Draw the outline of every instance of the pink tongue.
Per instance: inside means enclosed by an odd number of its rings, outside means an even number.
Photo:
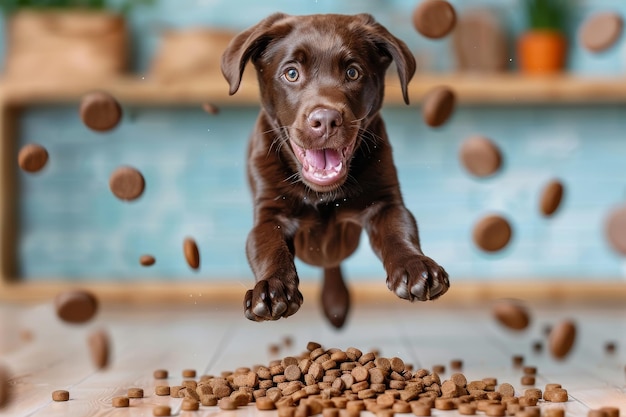
[[[328,148],[329,149],[313,150],[306,150],[306,158],[309,164],[317,170],[330,169],[339,165],[341,161],[341,157],[339,152],[337,150]]]

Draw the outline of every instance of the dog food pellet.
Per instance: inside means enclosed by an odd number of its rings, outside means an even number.
[[[616,41],[620,38],[623,28],[623,19],[619,14],[611,12],[598,12],[584,21],[579,32],[579,39],[582,46],[591,52],[595,53],[604,51],[614,45]]]
[[[590,409],[587,414],[587,417],[608,417],[608,414],[604,411],[600,409]]]
[[[153,409],[153,414],[155,417],[159,417],[170,416],[172,411],[170,406],[162,405],[158,405],[160,406],[155,406]]]
[[[454,359],[450,361],[450,368],[455,371],[461,371],[463,367],[463,361],[460,359]]]
[[[110,94],[103,92],[92,92],[82,97],[79,109],[79,113],[82,121],[87,127],[95,131],[102,132],[110,130],[116,127],[120,121],[122,116],[122,110],[120,105],[116,99]]]
[[[190,238],[185,238],[183,245],[183,249],[185,258],[189,266],[193,269],[198,269],[200,265],[200,257],[198,247],[194,239]]]
[[[196,376],[196,370],[192,369],[186,369],[182,371],[182,377],[185,378],[195,378]]]
[[[456,408],[454,403],[451,399],[447,398],[436,398],[435,401],[435,408],[438,410],[452,410]]]
[[[500,404],[491,404],[486,407],[486,408],[485,412],[487,416],[494,417],[500,417],[505,416],[506,412],[506,408],[504,405]]]
[[[169,375],[168,371],[164,369],[158,369],[154,371],[153,374],[154,379],[167,379]]]
[[[423,416],[421,417],[427,416],[425,417],[431,416],[431,407],[427,404],[422,403],[418,402],[411,402],[410,404],[412,413],[417,416]]]
[[[607,354],[614,354],[616,351],[616,343],[612,341],[605,342],[604,349]]]
[[[335,408],[324,408],[322,411],[322,417],[339,417],[339,409]]]
[[[220,111],[219,107],[214,104],[207,102],[206,102],[202,104],[202,109],[207,113],[213,115],[215,115],[219,114]]]
[[[507,383],[502,383],[498,388],[498,393],[503,397],[512,397],[515,395],[515,391],[513,386],[511,384]]]
[[[546,392],[551,390],[558,389],[562,388],[562,385],[557,383],[549,383],[545,385],[544,391]]]
[[[502,163],[502,157],[499,148],[490,140],[484,137],[476,136],[465,140],[461,146],[460,151],[460,158],[461,162],[467,171],[471,174],[478,177],[487,177],[492,175],[498,171]]]
[[[112,400],[112,406],[118,408],[129,407],[129,398],[125,396],[117,396],[119,397],[114,397]]]
[[[228,397],[223,397],[218,401],[218,405],[220,409],[225,410],[236,410],[237,408],[237,404],[232,398]]]
[[[523,330],[527,328],[530,322],[530,316],[526,307],[519,301],[507,299],[503,299],[498,301],[493,305],[492,312],[498,322],[508,328],[514,330]],[[523,357],[518,355],[513,357],[514,365],[519,366],[523,365]]]
[[[181,410],[186,411],[195,411],[199,410],[199,401],[193,399],[185,398],[182,402],[181,406]]]
[[[82,290],[69,290],[58,293],[55,299],[55,305],[57,316],[62,320],[69,323],[83,323],[92,319],[95,315],[98,309],[98,302],[95,296],[90,292]]]
[[[139,388],[129,388],[127,392],[127,393],[128,398],[142,398],[144,397],[144,393],[143,389]]]
[[[488,215],[479,220],[475,225],[473,231],[473,241],[479,248],[487,252],[496,252],[503,249],[510,241],[512,234],[512,229],[508,221],[503,217],[499,215]]]
[[[218,400],[217,396],[213,395],[200,395],[200,401],[203,406],[215,406],[218,404]]]
[[[276,409],[276,407],[275,402],[271,399],[267,397],[261,397],[256,399],[256,406],[258,410],[272,410]]]
[[[472,404],[468,403],[462,403],[458,405],[458,410],[459,414],[464,415],[475,415],[476,413],[476,406]]]
[[[445,373],[445,366],[441,364],[435,364],[432,369],[434,373],[441,374]]]
[[[4,366],[0,364],[0,409],[4,407],[9,403],[10,399],[11,390],[9,382],[10,375],[8,369]]]
[[[107,333],[103,330],[96,330],[88,336],[88,344],[90,351],[92,361],[97,369],[101,369],[106,368],[109,362],[110,350],[110,341]]]
[[[564,417],[565,415],[565,410],[561,408],[546,408],[543,412],[543,417]]]
[[[524,362],[524,357],[521,355],[514,355],[512,358],[513,366],[516,368],[518,368],[522,366]]]
[[[422,107],[422,114],[424,122],[431,127],[438,127],[443,125],[450,117],[454,110],[456,99],[454,92],[446,86],[440,86],[432,89],[424,96]]]
[[[536,375],[537,373],[537,368],[534,366],[527,366],[523,367],[523,373],[527,375]]]
[[[622,205],[609,213],[605,226],[605,232],[609,243],[614,250],[622,255],[626,255],[626,205]]]
[[[563,359],[568,355],[574,345],[576,337],[576,326],[574,322],[570,320],[565,320],[552,328],[549,339],[549,348],[552,356],[558,359]]]
[[[536,381],[536,379],[534,375],[525,375],[521,377],[521,385],[530,386],[534,385]]]
[[[415,8],[412,16],[413,24],[416,30],[422,35],[428,38],[437,39],[444,37],[450,33],[456,24],[456,14],[454,9],[446,0],[425,0]]]
[[[567,390],[560,388],[554,388],[552,389],[545,389],[543,399],[550,402],[568,402],[568,394]]]
[[[541,353],[543,350],[543,342],[541,341],[534,341],[532,345],[532,348],[535,353]]]
[[[543,190],[541,195],[540,202],[540,211],[544,216],[549,217],[553,215],[559,207],[562,200],[563,195],[564,191],[564,187],[562,183],[557,180],[553,180],[548,183]]]
[[[27,173],[34,173],[40,171],[46,165],[49,156],[47,150],[39,144],[27,144],[21,148],[18,154],[18,166]]]
[[[56,390],[52,392],[52,400],[56,402],[68,401],[70,396],[69,392],[65,390]]]
[[[607,417],[620,417],[620,408],[611,406],[605,406],[600,408],[600,410],[606,413]]]
[[[157,385],[155,388],[155,394],[158,396],[169,396],[171,391],[170,390],[170,386],[166,385]]]
[[[151,266],[155,264],[156,260],[153,255],[149,255],[145,254],[147,255],[142,255],[139,259],[139,261],[142,266],[147,266],[145,267]]]
[[[137,199],[143,194],[145,187],[145,181],[143,175],[135,168],[128,166],[120,166],[110,175],[109,182],[109,187],[112,193],[119,199],[125,201],[131,201]]]

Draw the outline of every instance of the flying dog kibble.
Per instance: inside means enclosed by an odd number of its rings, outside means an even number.
[[[66,390],[56,390],[52,392],[52,400],[56,402],[60,402],[67,401],[69,400],[70,396],[69,392]]]
[[[113,171],[109,178],[109,187],[112,193],[119,199],[125,201],[131,201],[137,199],[143,194],[145,187],[145,180],[140,171],[133,167],[127,166],[121,166]]]
[[[456,23],[456,13],[453,7],[446,0],[425,0],[418,5],[414,10],[412,18],[415,29],[422,35],[428,38],[437,39],[444,37],[452,31]]]
[[[549,338],[549,349],[555,359],[564,359],[569,353],[574,345],[576,338],[576,326],[574,322],[570,320],[565,320],[552,328]]]
[[[164,369],[158,369],[154,371],[153,374],[154,379],[167,379],[168,377],[168,371]]]
[[[154,265],[156,261],[155,257],[151,255],[146,254],[141,256],[140,255],[139,261],[142,266],[146,266],[146,267]]]
[[[480,136],[475,136],[464,140],[460,148],[459,155],[460,160],[465,169],[474,176],[482,178],[494,175],[500,168],[502,164],[502,156],[500,150],[496,144],[488,138]]]
[[[454,110],[456,98],[454,92],[449,88],[445,86],[440,86],[432,89],[424,96],[422,107],[422,116],[425,123],[431,127],[441,127],[449,118]]]
[[[183,250],[185,258],[189,266],[193,269],[198,269],[200,265],[200,256],[198,247],[194,239],[189,237],[184,239],[183,246]]]
[[[491,214],[482,218],[474,225],[472,237],[476,246],[486,252],[498,252],[507,246],[512,236],[512,228],[508,220],[502,216],[497,214]]]
[[[116,99],[111,95],[105,92],[100,91],[87,94],[81,99],[79,111],[80,116],[84,124],[89,128],[95,131],[102,132],[108,131],[116,127],[119,123],[122,117],[122,110],[120,105]]]
[[[540,211],[543,216],[548,217],[553,216],[560,206],[564,191],[564,187],[562,183],[558,180],[552,180],[545,186],[542,192],[540,200]]]
[[[77,289],[64,291],[57,294],[54,301],[57,315],[60,319],[68,323],[84,323],[92,319],[95,315],[98,309],[98,302],[96,298],[91,292]]]
[[[606,220],[605,227],[605,232],[608,242],[615,251],[621,255],[626,255],[626,205],[621,205],[610,212]]]
[[[103,330],[96,330],[89,335],[87,339],[92,361],[97,369],[102,369],[108,366],[110,354],[110,340],[108,334]]]
[[[512,330],[525,330],[530,322],[530,317],[526,308],[520,302],[512,300],[499,300],[493,307],[492,311],[494,316],[499,323]],[[520,364],[524,362],[524,358],[521,356],[521,360],[517,360]]]
[[[619,14],[612,12],[598,12],[585,20],[580,29],[578,36],[581,44],[589,51],[595,53],[604,51],[614,45],[621,35],[623,30],[623,19]]]
[[[21,148],[18,154],[18,166],[24,171],[30,173],[34,173],[43,169],[47,162],[49,156],[47,150],[43,146],[36,144],[27,144]]]

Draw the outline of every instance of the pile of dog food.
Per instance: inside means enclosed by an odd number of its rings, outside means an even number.
[[[459,371],[450,375],[449,379],[442,380],[437,372],[424,369],[415,369],[399,357],[388,358],[380,356],[378,352],[365,352],[353,347],[343,350],[335,348],[326,349],[316,342],[309,342],[306,351],[298,357],[288,356],[271,362],[265,366],[243,367],[216,375],[205,375],[196,380],[194,370],[185,370],[180,385],[157,384],[169,376],[166,370],[155,370],[154,377],[157,382],[154,395],[182,398],[181,411],[191,411],[216,406],[223,410],[234,410],[241,407],[254,406],[259,410],[277,410],[279,417],[306,417],[319,414],[325,417],[358,417],[361,411],[368,410],[379,416],[389,417],[397,413],[411,413],[418,416],[430,416],[432,410],[455,410],[464,415],[473,415],[480,411],[490,416],[538,417],[541,413],[540,402],[560,403],[568,401],[568,392],[559,384],[547,384],[543,390],[534,387],[535,367],[524,367],[522,381],[533,382],[521,393],[516,393],[513,385],[493,377],[469,381],[460,371],[463,362],[457,361],[450,367]],[[112,401],[112,407],[132,407],[132,398],[143,398],[142,388],[129,388],[127,396],[115,397]],[[608,407],[594,411],[594,417],[619,417],[619,408]],[[160,405],[152,409],[155,416],[171,415],[172,407]],[[545,408],[543,415],[550,417],[563,417],[563,408]]]

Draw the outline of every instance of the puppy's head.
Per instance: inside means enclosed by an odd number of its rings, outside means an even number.
[[[385,73],[393,59],[396,63],[404,99],[408,103],[407,87],[416,67],[414,58],[404,43],[392,35],[369,15],[363,14],[353,16],[333,15],[291,16],[282,14],[274,14],[235,37],[224,53],[222,59],[222,71],[230,86],[230,95],[238,90],[246,63],[250,61],[255,65],[264,109],[290,153],[291,161],[304,183],[312,189],[319,192],[330,191],[341,186],[348,176],[350,161],[360,142],[361,134],[381,108],[383,98]]]

